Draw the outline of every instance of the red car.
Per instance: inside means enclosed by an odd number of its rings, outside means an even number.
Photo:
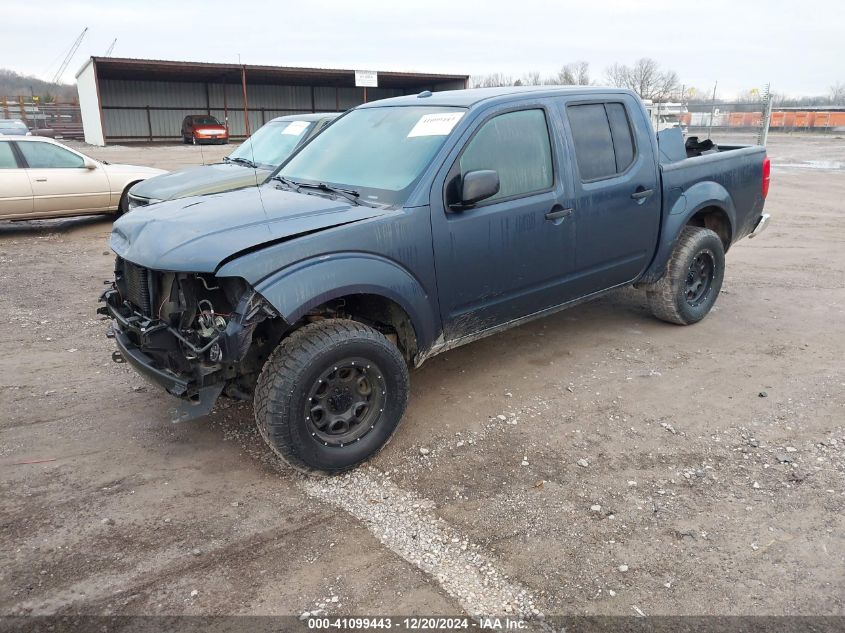
[[[228,143],[229,137],[228,129],[213,116],[205,114],[185,116],[182,126],[182,135],[183,143],[191,143],[195,144],[204,143],[219,143],[224,144]]]

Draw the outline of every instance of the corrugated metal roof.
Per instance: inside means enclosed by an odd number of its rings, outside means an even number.
[[[296,85],[354,86],[354,69],[340,69],[233,64],[106,57],[91,57],[82,67],[92,62],[96,64],[98,76],[104,79],[181,81],[240,81],[241,72],[246,71],[249,84],[266,83]],[[385,88],[412,88],[417,85],[454,81],[467,81],[468,75],[411,72],[378,71],[379,86]]]

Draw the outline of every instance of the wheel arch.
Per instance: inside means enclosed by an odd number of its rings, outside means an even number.
[[[736,215],[732,199],[725,188],[714,182],[702,182],[691,187],[681,195],[665,217],[660,239],[652,262],[638,281],[637,285],[653,283],[660,279],[665,273],[667,264],[684,228],[688,226],[700,226],[713,230],[721,239],[726,253],[735,238]]]
[[[143,179],[136,179],[129,182],[124,186],[118,201],[116,212],[118,215],[121,214],[121,206],[128,196],[130,189],[139,183],[143,181]]]
[[[255,285],[255,289],[275,308],[287,323],[294,324],[309,316],[319,316],[323,312],[341,307],[352,317],[389,326],[395,330],[398,342],[409,362],[432,345],[438,325],[436,312],[424,287],[410,272],[391,260],[378,256],[360,253],[343,253],[304,261],[268,277]]]
[[[732,242],[734,231],[733,224],[730,217],[724,207],[714,204],[709,205],[701,207],[690,216],[687,221],[681,229],[687,226],[698,226],[712,230],[720,237],[726,253]]]

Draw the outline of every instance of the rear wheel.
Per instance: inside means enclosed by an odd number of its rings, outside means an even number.
[[[646,288],[649,306],[654,316],[665,321],[682,325],[688,325],[699,321],[707,315],[715,303],[722,285],[725,266],[725,256],[722,241],[716,233],[703,227],[687,226],[683,230],[668,263],[666,272],[660,280]]]
[[[351,320],[333,319],[306,325],[283,340],[265,364],[255,389],[255,411],[257,426],[267,444],[287,463],[301,471],[336,473],[356,466],[377,452],[389,441],[402,419],[409,394],[408,368],[399,350],[379,332],[363,324]]]

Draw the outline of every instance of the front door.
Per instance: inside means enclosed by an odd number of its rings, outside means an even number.
[[[33,197],[29,179],[25,169],[21,168],[16,158],[13,145],[8,141],[0,141],[0,219],[31,213],[33,209]]]
[[[451,165],[444,181],[445,195],[432,193],[432,219],[438,290],[446,340],[455,340],[561,303],[567,299],[566,278],[573,270],[575,262],[575,235],[568,172],[561,169],[558,153],[558,142],[549,121],[551,115],[544,102],[490,114],[476,127]],[[500,188],[496,195],[464,210],[450,208],[446,199],[468,171],[493,169],[499,174]]]
[[[49,142],[31,141],[22,141],[17,144],[27,164],[27,172],[32,187],[35,214],[104,212],[110,209],[111,195],[108,177],[100,165],[90,168],[86,167],[83,157],[60,146]]]

